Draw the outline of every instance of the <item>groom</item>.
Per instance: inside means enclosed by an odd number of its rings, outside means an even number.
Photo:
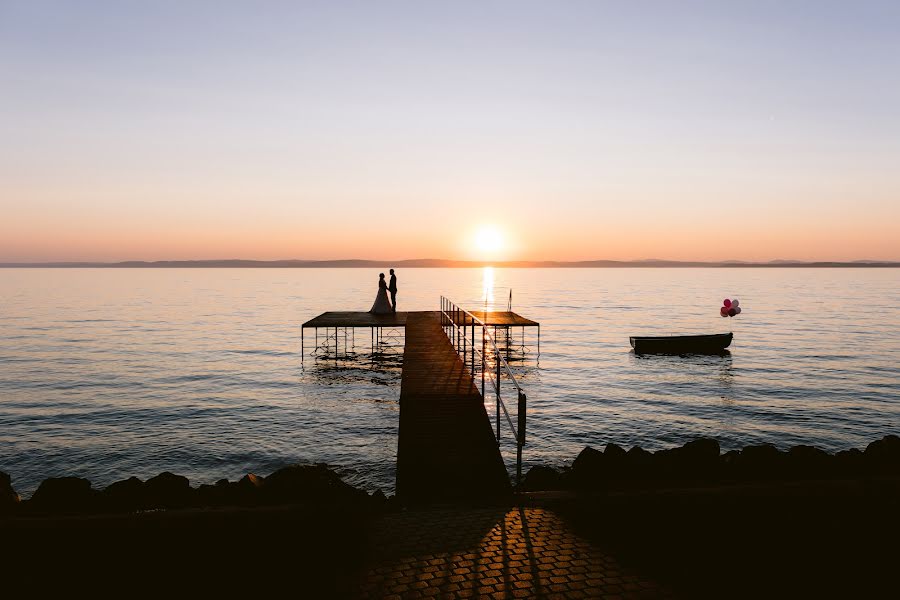
[[[388,287],[388,291],[390,292],[391,303],[393,312],[396,313],[396,309],[397,279],[393,269],[390,269],[390,279]]]

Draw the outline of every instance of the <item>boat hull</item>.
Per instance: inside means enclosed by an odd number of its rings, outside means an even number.
[[[639,336],[630,337],[630,342],[636,354],[715,354],[724,352],[731,344],[733,337],[733,333],[721,334],[686,336],[643,337]]]

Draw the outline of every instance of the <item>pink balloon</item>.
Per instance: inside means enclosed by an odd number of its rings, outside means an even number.
[[[737,306],[735,307],[733,304],[733,309],[735,312],[735,314],[740,314],[742,311],[741,307]]]
[[[731,300],[726,298],[723,303],[724,307],[729,308],[731,307],[732,303],[732,301]]]
[[[731,301],[731,306],[735,308],[739,307],[739,300],[735,299]]]

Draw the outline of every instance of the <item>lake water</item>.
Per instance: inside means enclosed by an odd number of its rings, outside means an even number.
[[[97,488],[132,475],[145,478],[166,470],[188,476],[194,485],[255,472],[264,475],[288,463],[326,462],[352,483],[392,493],[399,409],[400,361],[367,359],[368,331],[357,332],[358,361],[300,360],[300,324],[325,310],[368,310],[375,295],[377,272],[349,269],[7,269],[0,272],[0,464],[27,497],[46,476],[76,475],[89,478]],[[725,449],[768,441],[782,448],[805,442],[832,451],[860,446],[900,428],[900,271],[893,269],[411,269],[399,271],[400,310],[437,310],[441,293],[476,309],[487,294],[504,306],[511,287],[514,310],[541,323],[541,350],[514,364],[529,399],[527,464],[568,464],[585,445],[640,445],[648,450],[670,447],[701,435],[715,437]],[[729,356],[636,358],[628,344],[628,335],[725,332],[736,333]],[[724,297],[739,297],[743,314],[723,320],[717,313]],[[503,449],[508,467],[514,467],[514,448],[507,437]]]

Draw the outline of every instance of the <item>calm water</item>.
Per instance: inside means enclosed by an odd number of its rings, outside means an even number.
[[[308,360],[301,368],[299,324],[324,310],[367,310],[375,296],[377,272],[350,269],[126,270],[35,270],[0,270],[0,470],[11,473],[16,489],[29,495],[44,477],[72,474],[91,478],[96,488],[133,474],[143,478],[168,470],[186,475],[196,484],[253,472],[264,474],[292,462],[324,462],[334,466],[352,483],[392,492],[398,420],[400,361],[367,359],[368,332],[358,332],[359,361]],[[585,446],[611,442],[658,450],[701,435],[716,437],[725,449],[765,441],[784,447],[804,442],[830,450],[859,447],[900,427],[900,270],[720,269],[449,270],[411,269],[398,272],[401,309],[436,310],[441,292],[475,307],[492,286],[498,303],[513,288],[513,309],[542,323],[539,364],[533,354],[515,365],[529,397],[529,442],[526,463],[565,464]],[[628,335],[731,331],[736,335],[729,357],[640,358],[629,352]],[[739,297],[745,312],[732,320],[717,315],[723,297]],[[514,447],[503,445],[509,467]]]

